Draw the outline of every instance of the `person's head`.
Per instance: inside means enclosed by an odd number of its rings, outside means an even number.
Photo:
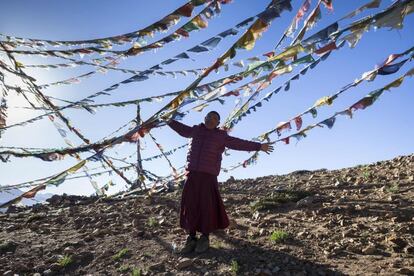
[[[209,129],[214,129],[219,125],[220,121],[220,116],[218,112],[214,111],[211,111],[205,116],[204,121],[205,126]]]

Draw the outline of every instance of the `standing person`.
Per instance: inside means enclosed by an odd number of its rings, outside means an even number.
[[[209,233],[219,229],[224,229],[228,227],[229,221],[218,188],[217,176],[220,174],[222,155],[226,147],[233,150],[250,151],[263,151],[268,153],[273,151],[273,147],[268,142],[263,144],[240,139],[228,135],[227,132],[218,128],[220,121],[220,115],[215,111],[211,111],[205,116],[204,123],[191,127],[174,120],[172,120],[167,124],[181,136],[188,138],[192,138],[187,156],[187,168],[188,173],[182,193],[180,213],[180,226],[187,231],[189,235],[185,244],[180,253],[189,253],[193,251],[200,253],[205,252],[209,247]],[[199,232],[203,235],[198,240],[195,232]]]

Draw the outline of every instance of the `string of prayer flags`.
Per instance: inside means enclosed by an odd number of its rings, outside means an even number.
[[[305,111],[297,115],[290,119],[286,122],[279,123],[277,127],[259,136],[259,141],[268,140],[271,133],[276,132],[279,137],[280,135],[280,131],[284,129],[290,130],[292,128],[279,128],[284,125],[290,124],[291,121],[296,121],[304,115],[311,112],[313,118],[317,118],[317,108],[318,108],[324,105],[332,105],[333,101],[338,98],[339,95],[345,92],[349,89],[358,85],[364,80],[373,80],[368,77],[367,73],[363,73],[361,78],[357,79],[351,83],[344,86],[337,92],[330,96],[325,96],[317,100],[313,106],[309,108]],[[412,54],[413,47],[401,54],[394,54],[387,58],[388,64],[368,72],[371,75],[376,75],[383,67],[394,66],[390,62],[394,61],[394,60],[407,54]],[[370,97],[360,102],[356,107],[361,106],[365,106],[364,101],[368,103],[373,99]],[[398,82],[402,81],[401,78],[392,83],[388,85],[396,85],[400,86]],[[404,64],[413,57],[404,60],[396,64]],[[300,124],[296,123],[298,131],[300,128],[302,119],[300,119]],[[397,66],[399,70],[402,66]],[[397,69],[394,73],[398,71]]]
[[[137,42],[130,49],[124,50],[111,50],[106,48],[90,47],[79,48],[75,49],[55,50],[28,51],[20,50],[10,50],[9,52],[16,54],[34,55],[38,55],[54,57],[69,57],[78,54],[82,57],[85,55],[98,54],[100,55],[108,53],[116,54],[119,57],[125,55],[136,55],[143,52],[162,47],[166,44],[181,39],[181,37],[188,37],[190,32],[199,28],[197,27],[206,26],[200,22],[202,22],[201,15],[204,15],[206,19],[212,18],[210,15],[216,14],[220,12],[220,1],[216,0],[212,1],[208,1],[207,6],[196,16],[172,34],[153,43],[143,46]],[[190,13],[182,13],[181,15],[185,16]],[[212,5],[216,8],[214,10],[210,9]],[[193,7],[191,3],[187,6]],[[205,16],[206,12],[210,17]],[[222,1],[225,5],[226,1]]]
[[[295,52],[305,50],[301,44],[296,44],[287,49],[277,56],[273,56],[268,60],[276,60],[282,58],[290,58],[296,56]],[[338,37],[338,35],[343,33],[346,29],[353,29],[351,28],[347,28],[343,30],[336,31],[337,27],[337,22],[329,26],[316,34],[320,34],[324,33],[323,37]],[[249,113],[247,111],[246,113],[240,112],[234,113],[238,117],[233,120],[228,119],[225,124],[226,129],[230,129],[239,121],[241,117]],[[391,11],[395,8],[395,4],[382,12],[373,17],[376,18],[382,18],[387,12]],[[371,19],[372,17],[367,17],[359,21],[363,23],[362,25],[365,26],[372,23]],[[311,69],[319,63],[321,59],[319,59],[313,63],[308,67]],[[291,83],[286,83],[285,89],[289,89]],[[329,49],[339,49],[336,45],[333,47],[329,46]],[[248,111],[256,109],[257,105],[248,109]],[[362,24],[360,23],[356,24],[354,23],[350,26],[357,26]],[[267,95],[266,99],[269,99],[273,93]],[[406,2],[401,5],[404,7],[408,5]],[[279,93],[280,88],[274,91]],[[311,109],[316,112],[312,114],[315,115],[317,110]],[[302,72],[306,73],[307,68]],[[339,45],[343,45],[342,41]],[[232,114],[230,118],[234,118]],[[327,54],[331,53],[328,50]],[[300,75],[296,75],[295,78],[296,78]],[[319,35],[315,36],[318,37]],[[328,30],[331,29],[331,31]]]
[[[147,79],[148,79],[148,74],[150,74],[154,73],[154,68],[158,68],[159,66],[160,65],[156,65],[147,70],[144,71],[139,74],[135,75],[130,78],[115,84],[92,95],[91,95],[84,99],[80,101],[89,100],[98,96],[102,95],[106,95],[106,93],[113,90],[118,88],[121,84],[124,84],[132,82],[143,81]],[[271,11],[277,11],[282,12],[280,11],[286,8],[288,8],[291,6],[287,6],[287,0],[279,0],[281,1],[278,5],[274,6],[270,6],[272,7]],[[258,20],[262,17],[263,19],[263,14],[267,15],[267,20],[270,20],[270,15],[274,16],[273,15],[272,13],[267,13],[265,12],[267,11],[263,12],[258,15],[258,19],[256,22],[262,22]],[[163,62],[161,62],[161,64],[166,63],[171,63],[178,59],[179,58],[174,58],[176,59],[169,59]],[[176,56],[177,57],[182,56],[186,53],[184,52]],[[206,44],[211,43],[206,41],[202,43]],[[270,8],[266,9],[267,10]],[[246,32],[247,33],[250,31]]]
[[[182,17],[190,17],[194,8],[201,5],[212,2],[212,0],[191,0],[178,8],[171,13],[165,16],[160,20],[142,29],[120,35],[110,37],[86,40],[69,41],[47,40],[24,38],[0,34],[0,36],[5,37],[7,41],[18,45],[23,44],[26,46],[39,47],[44,46],[47,44],[51,46],[70,46],[90,44],[97,44],[102,47],[106,48],[110,48],[112,44],[121,45],[125,43],[133,42],[134,39],[141,39],[147,36],[153,36],[155,32],[164,32],[166,31],[178,23]],[[225,4],[229,2],[221,0],[214,2]]]
[[[86,102],[88,100],[86,99],[82,100],[82,101]],[[84,105],[82,106],[86,108],[86,105],[82,103]],[[99,92],[97,93],[95,94],[102,94]],[[120,105],[122,105],[121,103]]]
[[[317,125],[323,124],[330,128],[334,125],[336,116],[339,115],[346,115],[352,118],[352,112],[358,110],[362,110],[370,106],[382,95],[384,91],[390,90],[392,88],[396,88],[400,86],[405,78],[406,77],[412,77],[414,74],[414,67],[408,71],[402,76],[393,81],[379,89],[373,91],[368,94],[364,97],[353,104],[348,108],[342,111],[335,113],[335,115],[316,124]]]
[[[323,127],[323,125],[327,126],[330,130],[333,127],[336,121],[336,117],[339,115],[346,115],[352,118],[352,112],[360,109],[362,110],[370,106],[382,95],[384,91],[391,88],[399,87],[403,81],[405,77],[409,76],[410,77],[414,76],[414,67],[402,76],[382,88],[376,90],[372,92],[343,111],[337,112],[332,116],[315,124],[311,125],[300,131],[286,137],[275,140],[274,143],[282,142],[285,144],[290,144],[290,138],[295,138],[299,141],[303,138],[307,137],[307,132],[312,129],[316,127]],[[235,169],[242,166],[245,167],[249,165],[253,164],[257,162],[259,152],[255,152],[251,157],[237,165],[233,166],[228,169],[223,169],[223,171],[227,172]]]
[[[155,101],[157,102],[162,101],[163,98],[171,96],[175,96],[179,95],[183,91],[172,92],[157,96],[150,97],[134,100],[122,102],[118,102],[105,104],[96,104],[94,105],[90,104],[92,98],[101,95],[109,95],[101,91],[85,98],[80,100],[76,102],[72,102],[68,105],[60,107],[58,107],[51,112],[41,115],[35,117],[25,121],[8,126],[3,129],[19,126],[24,126],[31,123],[38,121],[46,116],[54,114],[54,111],[61,111],[68,108],[85,108],[89,112],[93,113],[95,108],[110,106],[121,107],[133,104],[134,105],[140,102],[151,102]],[[240,79],[242,79],[237,77],[237,74],[227,77],[199,86],[195,88],[196,94],[205,91],[211,91],[218,88],[222,87],[222,86]],[[21,88],[17,87],[11,87],[10,85],[9,89],[13,89],[21,91]]]
[[[102,73],[101,71],[97,70],[98,71],[93,71],[74,77],[73,77],[60,81],[39,85],[37,86],[41,89],[44,89],[52,86],[63,85],[77,84],[81,82],[82,79],[90,78],[93,75],[99,72]],[[197,76],[200,72],[204,70],[205,69],[192,69],[188,70],[166,71],[147,71],[145,72],[141,71],[129,70],[128,74],[129,73],[140,74],[146,73],[154,75],[156,74],[162,76],[171,76],[175,79],[178,74],[181,74],[185,76],[189,73],[193,73]],[[132,79],[135,81],[140,81],[148,79],[142,76],[141,78],[135,77]]]
[[[142,80],[142,78],[137,78],[137,80]],[[104,94],[105,92],[101,93],[99,94]],[[101,90],[100,92],[102,92]],[[112,86],[112,88],[113,88],[113,87]],[[99,93],[99,92],[98,91],[98,93]]]
[[[383,11],[371,16],[364,17],[364,18],[353,23],[348,27],[341,30],[337,32],[337,36],[349,30],[352,32],[343,38],[347,40],[350,45],[350,47],[354,47],[361,37],[363,32],[368,31],[372,25],[375,28],[390,27],[390,29],[399,29],[402,27],[402,23],[406,15],[414,11],[414,5],[412,0],[401,0],[394,3]]]
[[[245,116],[250,113],[251,110],[256,111],[256,107],[261,107],[263,100],[269,101],[272,96],[277,93],[281,90],[283,86],[285,87],[284,91],[288,91],[290,88],[290,82],[293,80],[298,80],[300,74],[305,74],[308,68],[313,65],[321,59],[326,59],[330,52],[324,54],[321,58],[315,61],[311,55],[304,56],[303,58],[298,59],[291,64],[296,65],[307,63],[311,63],[303,69],[302,69],[300,73],[295,75],[282,85],[273,91],[268,93],[265,97],[261,99],[254,105],[247,108],[243,113],[240,108],[239,112],[235,112],[228,117],[223,126],[227,129],[232,129],[235,125],[237,123]],[[246,104],[242,107],[246,108],[248,103],[252,98],[246,102]],[[288,71],[287,69],[286,72],[290,72],[292,68],[288,67]],[[290,51],[289,47],[287,51]],[[272,76],[272,73],[268,75]],[[265,85],[261,87],[267,87]],[[273,73],[273,78],[275,75]]]
[[[234,35],[238,34],[239,30],[247,26],[247,24],[255,18],[259,16],[259,14],[245,20],[238,24],[234,27],[222,32],[217,35],[212,37],[180,54],[177,55],[173,58],[168,59],[162,62],[158,65],[156,65],[151,69],[161,69],[161,65],[165,65],[170,64],[180,59],[189,58],[187,52],[199,53],[209,51],[215,48],[218,44],[223,39],[230,35]],[[141,71],[118,68],[110,66],[101,65],[100,63],[104,60],[108,60],[112,61],[117,60],[113,57],[110,56],[99,59],[92,59],[93,63],[66,58],[65,59],[72,61],[71,63],[59,64],[54,64],[46,65],[42,64],[38,65],[24,65],[24,67],[41,68],[54,68],[75,67],[81,65],[89,65],[97,67],[103,70],[115,70],[127,73],[139,74],[143,72]],[[234,64],[235,66],[244,67],[243,63],[244,62],[240,61]],[[159,74],[163,74],[163,72],[155,72]]]
[[[204,28],[208,26],[207,20],[213,17],[213,15],[220,13],[220,2],[216,1],[211,1],[213,2],[208,3],[206,7],[198,14],[180,28],[170,35],[157,41],[147,45],[143,46],[139,45],[135,45],[129,49],[124,52],[125,55],[130,56],[134,56],[142,53],[146,51],[163,47],[166,44],[172,42],[177,41],[184,37],[185,38],[189,37],[190,32]],[[212,7],[216,7],[213,11]],[[224,5],[228,2],[223,2]]]
[[[39,182],[43,182],[52,177],[47,177],[39,179],[13,185],[1,186],[0,188],[0,192],[3,191],[18,188],[23,188],[40,185],[39,184]],[[178,150],[184,148],[188,146],[189,145],[185,144],[178,147],[172,149],[166,152],[164,152],[164,154],[160,154],[145,158],[142,159],[143,162],[147,161],[151,161],[163,157],[164,155],[168,156],[173,154],[174,153]],[[112,170],[102,172],[98,173],[90,173],[90,171],[97,170],[97,169],[106,168],[106,166],[100,166],[95,168],[91,169],[88,170],[89,174],[89,176],[86,175],[85,176],[83,172],[81,177],[98,176],[104,173],[112,172]],[[119,167],[118,170],[123,171],[127,170],[132,167],[136,167],[135,163],[134,165],[130,165],[125,167]],[[27,151],[34,148],[18,148],[24,151]],[[66,177],[66,180],[72,179],[74,178]],[[92,161],[93,161],[93,158],[88,159]],[[35,150],[41,150],[39,149],[35,148],[37,149]],[[0,148],[4,148],[6,147],[2,147]],[[1,158],[2,154],[0,154]],[[77,173],[72,173],[75,174]]]

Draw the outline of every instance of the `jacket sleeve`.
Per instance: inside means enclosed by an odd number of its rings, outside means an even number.
[[[193,128],[174,120],[171,120],[168,124],[168,126],[180,135],[187,138],[191,138],[192,136]]]
[[[259,151],[261,147],[261,144],[256,142],[249,141],[226,135],[225,146],[230,149],[244,151]]]

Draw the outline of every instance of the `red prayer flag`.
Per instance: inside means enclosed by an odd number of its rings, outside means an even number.
[[[336,43],[334,42],[332,42],[320,48],[315,51],[316,54],[321,55],[327,52],[331,51],[335,49],[337,49]]]
[[[296,126],[297,130],[301,130],[300,129],[302,126],[302,118],[299,116],[294,119],[295,121]]]

